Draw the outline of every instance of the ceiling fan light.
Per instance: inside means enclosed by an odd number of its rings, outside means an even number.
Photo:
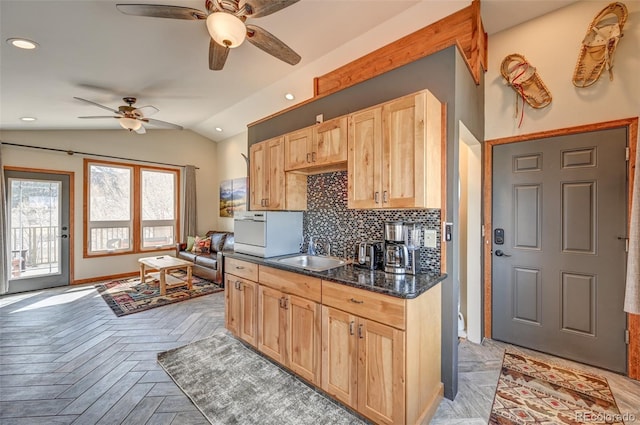
[[[142,125],[143,124],[139,121],[135,119],[127,117],[123,117],[118,119],[121,126],[122,127],[130,131],[136,131],[140,129]]]
[[[207,28],[212,38],[220,45],[232,48],[238,47],[244,40],[246,36],[246,28],[241,19],[229,13],[223,12],[215,12],[208,15],[206,22]]]

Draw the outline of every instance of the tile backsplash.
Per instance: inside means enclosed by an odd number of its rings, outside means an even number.
[[[425,228],[437,230],[437,248],[421,248],[420,253],[420,267],[428,272],[440,273],[440,209],[402,210],[361,210],[347,209],[347,171],[336,172],[307,176],[308,194],[308,210],[303,214],[304,248],[310,236],[327,238],[331,241],[332,255],[347,258],[353,258],[355,253],[355,243],[363,241],[383,240],[383,227],[385,221],[399,221],[418,222],[423,224]]]

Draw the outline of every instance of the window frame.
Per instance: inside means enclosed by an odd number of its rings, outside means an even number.
[[[179,240],[180,230],[180,169],[176,168],[152,166],[135,163],[108,161],[85,158],[84,162],[83,193],[83,212],[84,216],[83,225],[83,258],[93,258],[122,255],[127,255],[171,250]],[[90,231],[94,228],[99,228],[105,226],[90,226],[90,169],[91,165],[120,167],[131,169],[132,175],[131,197],[132,197],[131,247],[125,250],[121,250],[90,252]],[[142,171],[150,171],[170,173],[174,175],[174,220],[142,220]],[[174,226],[174,242],[171,246],[143,248],[143,222],[168,223]],[[110,224],[126,223],[130,223],[125,221],[115,221]]]

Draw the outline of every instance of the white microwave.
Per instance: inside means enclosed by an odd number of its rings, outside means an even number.
[[[300,252],[300,247],[303,240],[303,216],[301,212],[257,211],[239,212],[234,219],[234,248],[235,252],[262,257],[271,257],[296,253]]]

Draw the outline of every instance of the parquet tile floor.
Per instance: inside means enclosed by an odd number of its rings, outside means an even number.
[[[73,286],[0,297],[0,425],[76,424],[166,424],[183,425],[208,423],[198,410],[156,363],[156,353],[208,337],[224,326],[224,296],[222,292],[117,318],[92,286]],[[482,346],[465,342],[460,345],[459,374],[459,393],[454,401],[444,400],[439,407],[432,424],[486,424],[501,363],[504,344],[487,340]],[[640,383],[612,373],[596,371],[607,376],[622,412],[631,412],[640,409]]]

